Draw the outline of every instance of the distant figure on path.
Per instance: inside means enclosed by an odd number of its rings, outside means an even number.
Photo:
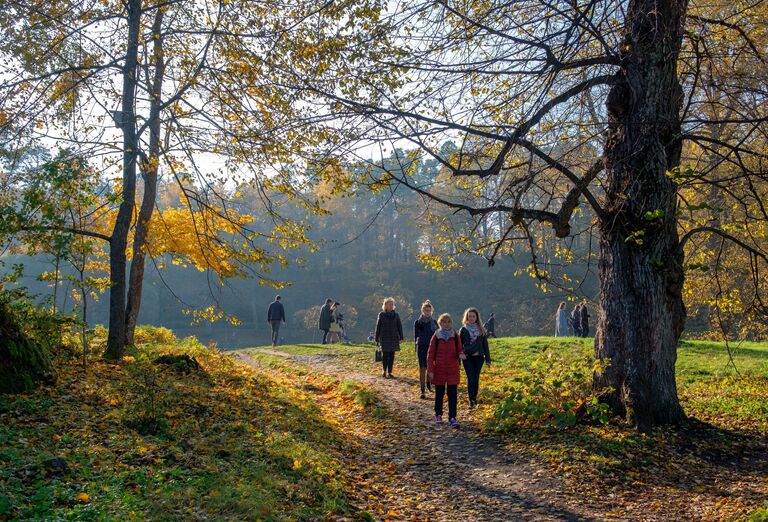
[[[573,330],[575,336],[580,337],[582,336],[581,323],[581,307],[580,303],[577,303],[574,308],[570,315],[571,323]]]
[[[495,331],[495,314],[491,313],[487,321],[483,326],[486,332],[488,338],[496,338]]]
[[[569,335],[569,316],[565,308],[566,304],[565,302],[561,302],[556,313],[556,317],[555,334],[556,337],[564,337]]]
[[[462,346],[462,351],[467,357],[463,360],[463,364],[467,378],[467,390],[470,409],[476,407],[481,372],[484,362],[490,367],[491,362],[488,339],[481,323],[479,311],[475,308],[469,308],[464,311],[463,325],[459,332]]]
[[[429,377],[435,388],[435,423],[442,424],[443,402],[446,391],[448,396],[449,424],[452,428],[458,428],[459,424],[456,418],[457,412],[457,392],[460,379],[460,370],[459,361],[466,359],[459,334],[454,331],[451,316],[445,312],[438,319],[439,328],[432,337],[428,353],[428,369]]]
[[[267,320],[271,327],[271,332],[272,346],[276,347],[279,337],[280,322],[284,323],[286,322],[284,306],[281,302],[281,296],[277,295],[274,300],[269,306]]]
[[[334,300],[328,298],[323,306],[321,307],[319,319],[319,329],[324,332],[322,344],[327,344],[329,331],[331,326],[331,306]]]
[[[339,302],[335,302],[331,307],[331,320],[328,338],[328,343],[337,342],[341,342],[343,329],[342,324],[343,315],[341,313],[341,305]]]
[[[381,347],[382,354],[383,378],[393,378],[392,374],[395,352],[400,351],[400,342],[404,340],[403,330],[401,320],[395,309],[395,300],[391,296],[383,300],[382,310],[378,315],[375,333],[375,343]]]
[[[588,309],[587,303],[588,303],[587,299],[584,299],[581,305],[580,311],[580,315],[581,337],[588,337],[589,333],[589,319],[590,315]]]
[[[434,333],[438,328],[438,324],[432,316],[433,312],[431,301],[427,300],[421,305],[421,316],[414,322],[414,331],[415,347],[418,359],[419,369],[419,379],[421,391],[420,399],[425,399],[425,388],[432,393],[431,383],[427,375],[427,355],[431,339]]]

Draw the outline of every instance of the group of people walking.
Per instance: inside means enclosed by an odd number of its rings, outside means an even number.
[[[448,399],[448,422],[451,427],[459,427],[457,419],[458,385],[460,381],[460,368],[463,363],[466,376],[469,407],[474,408],[477,404],[481,371],[484,364],[490,366],[491,362],[487,331],[481,321],[480,314],[476,308],[465,309],[461,327],[458,331],[454,329],[452,317],[445,312],[435,320],[433,316],[433,306],[428,299],[422,304],[420,317],[414,322],[414,345],[419,363],[420,397],[425,400],[427,392],[434,392],[435,422],[439,424],[443,422],[444,402],[446,394]],[[401,320],[395,309],[395,299],[389,297],[383,301],[382,310],[378,315],[374,339],[382,354],[383,378],[393,378],[394,354],[400,350],[400,343],[405,339]]]
[[[589,320],[590,316],[588,308],[588,302],[585,298],[582,302],[576,304],[570,315],[567,311],[565,302],[560,302],[555,318],[555,337],[567,336],[588,337],[590,332],[589,327]]]

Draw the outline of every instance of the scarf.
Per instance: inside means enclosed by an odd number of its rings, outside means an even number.
[[[437,335],[439,339],[441,338],[446,341],[448,341],[454,334],[454,332],[452,328],[447,329],[443,329],[442,327],[437,330],[435,335]]]
[[[431,329],[433,333],[436,329],[437,328],[434,328],[435,323],[433,323],[434,320],[432,316],[428,317],[421,315],[419,319],[420,322],[424,325],[429,325],[432,327]]]
[[[474,344],[480,333],[479,326],[475,323],[470,324],[465,324],[464,326],[467,330],[470,335],[470,344]]]

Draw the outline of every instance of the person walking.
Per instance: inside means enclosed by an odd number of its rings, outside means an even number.
[[[419,378],[421,393],[420,398],[425,400],[425,391],[432,392],[431,383],[427,375],[427,355],[431,339],[434,333],[438,328],[437,322],[432,316],[433,312],[433,308],[430,300],[425,300],[421,307],[421,316],[414,322],[414,338],[419,367]]]
[[[460,368],[459,361],[467,358],[462,349],[462,344],[459,334],[453,330],[452,317],[445,312],[438,319],[439,328],[433,335],[431,340],[427,358],[429,378],[435,388],[435,423],[442,424],[443,402],[447,391],[448,398],[449,424],[452,428],[458,428],[459,424],[457,420],[457,392],[460,379]]]
[[[381,348],[382,354],[383,378],[393,378],[393,368],[395,352],[400,351],[400,342],[404,340],[403,330],[401,320],[397,312],[395,312],[395,300],[391,296],[383,300],[382,311],[378,314],[375,335],[375,342]]]
[[[581,323],[581,307],[580,303],[577,303],[572,311],[570,315],[571,323],[573,330],[575,336],[580,337],[582,336]]]
[[[329,331],[331,326],[331,306],[334,300],[327,298],[325,304],[320,308],[319,323],[319,329],[324,332],[322,344],[327,344]]]
[[[555,318],[556,319],[555,332],[555,337],[564,337],[569,335],[569,323],[570,319],[568,314],[565,308],[566,304],[565,302],[561,302],[557,310]]]
[[[495,331],[495,314],[491,313],[487,321],[483,326],[486,332],[488,338],[496,338]]]
[[[284,306],[281,301],[281,296],[277,295],[272,303],[268,307],[267,321],[271,328],[272,347],[276,347],[279,339],[279,333],[281,322],[284,323],[286,322]]]
[[[587,299],[584,299],[581,305],[580,312],[580,317],[581,337],[588,337],[589,333],[589,319],[590,315],[588,309],[587,303],[588,303]]]
[[[488,339],[480,318],[479,311],[475,308],[467,308],[464,313],[463,320],[463,325],[459,332],[462,346],[462,350],[467,358],[463,360],[463,364],[467,378],[467,388],[469,407],[474,408],[477,404],[480,376],[484,361],[490,368],[491,362]]]

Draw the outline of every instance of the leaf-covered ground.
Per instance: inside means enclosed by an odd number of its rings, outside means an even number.
[[[369,516],[349,504],[349,485],[341,459],[346,446],[333,424],[321,414],[307,393],[281,374],[269,374],[253,370],[187,340],[180,346],[146,349],[118,365],[96,361],[85,371],[75,362],[59,364],[60,384],[23,396],[0,396],[0,520],[316,520],[365,519]],[[189,352],[201,363],[202,370],[154,364],[150,361],[160,352]],[[342,408],[361,408],[339,388],[331,385],[327,390]],[[146,415],[153,407],[159,423],[148,423]],[[157,433],[142,435],[136,431],[154,428]]]
[[[576,339],[516,338],[493,341],[494,366],[484,371],[481,389],[481,408],[469,413],[461,397],[459,415],[465,425],[462,431],[469,431],[485,440],[500,436],[503,441],[502,454],[517,456],[507,470],[512,483],[520,465],[532,466],[540,475],[563,481],[565,499],[553,503],[562,510],[574,499],[589,507],[589,516],[603,519],[620,518],[654,520],[683,519],[732,520],[751,516],[755,520],[765,520],[764,506],[768,498],[768,385],[768,348],[764,345],[741,345],[734,353],[735,372],[721,343],[683,342],[679,353],[678,376],[681,400],[692,420],[681,427],[657,430],[652,438],[636,434],[629,426],[593,423],[580,424],[563,429],[532,423],[511,424],[499,420],[497,404],[508,395],[510,381],[529,372],[533,362],[549,352],[579,356],[589,351],[588,342]],[[410,349],[401,351],[396,362],[396,381],[382,380],[370,346],[321,347],[305,345],[278,348],[296,361],[342,379],[352,379],[373,390],[390,411],[390,417],[407,418],[413,432],[406,431],[403,447],[424,439],[431,429],[431,405],[419,400],[415,357]],[[260,359],[276,357],[262,350],[248,353]],[[585,515],[578,505],[571,507],[574,515]],[[399,473],[411,473],[410,467],[401,467]],[[547,498],[552,492],[540,491]]]
[[[744,345],[735,350],[736,374],[719,343],[684,343],[679,353],[678,380],[682,404],[695,420],[680,428],[659,430],[651,437],[638,436],[628,426],[583,422],[561,428],[542,422],[499,417],[498,405],[508,397],[513,383],[526,380],[542,360],[554,367],[565,361],[579,360],[590,351],[587,341],[521,337],[493,341],[494,366],[483,371],[480,408],[470,412],[460,394],[459,431],[433,424],[431,401],[419,400],[415,356],[408,348],[397,356],[394,380],[382,379],[369,346],[296,346],[252,350],[222,355],[189,339],[179,342],[168,336],[155,339],[118,365],[95,361],[85,371],[75,361],[59,361],[60,384],[20,396],[0,396],[0,520],[581,520],[768,520],[768,450],[765,440],[768,429],[768,346]],[[169,365],[152,362],[161,353],[188,354],[201,364],[200,370],[183,359]]]

